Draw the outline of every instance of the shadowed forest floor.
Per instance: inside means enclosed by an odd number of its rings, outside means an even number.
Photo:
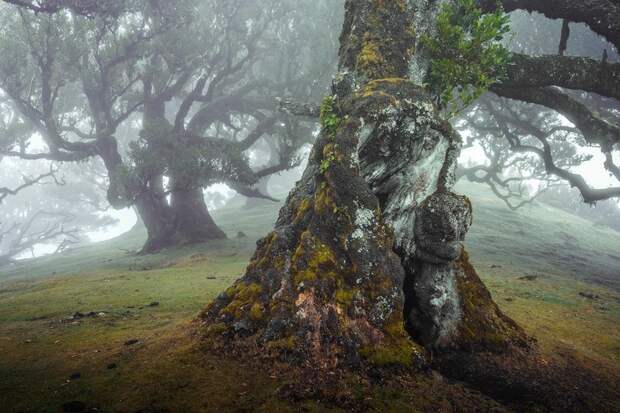
[[[51,412],[74,411],[125,412],[262,411],[341,411],[332,400],[293,400],[278,396],[278,390],[289,379],[217,354],[200,352],[190,334],[190,323],[202,307],[239,277],[254,250],[255,241],[270,230],[280,205],[266,203],[247,211],[239,200],[214,214],[216,220],[231,238],[241,230],[247,237],[168,251],[158,255],[138,256],[126,252],[137,249],[145,236],[137,230],[118,239],[0,269],[0,412]],[[620,234],[544,205],[528,206],[515,213],[509,210],[485,188],[467,185],[456,189],[473,197],[476,221],[466,243],[475,264],[500,307],[536,337],[545,353],[554,358],[569,355],[620,384]],[[370,392],[353,377],[342,386],[357,399],[363,400],[364,410],[395,411],[502,411],[503,407],[457,383],[445,383],[440,377],[429,375],[405,384],[409,391],[398,391],[403,383],[373,382]]]

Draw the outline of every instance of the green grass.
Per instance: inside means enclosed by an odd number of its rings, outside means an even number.
[[[511,211],[487,189],[483,186],[459,184],[456,190],[471,196],[474,207],[474,225],[467,238],[467,245],[478,264],[503,265],[514,268],[521,274],[550,274],[572,279],[601,284],[620,292],[620,233],[544,204],[535,204],[526,206],[516,211]]]
[[[292,404],[273,395],[284,379],[262,369],[250,368],[221,355],[198,352],[189,332],[191,322],[204,305],[241,275],[255,247],[255,241],[273,226],[279,207],[268,202],[246,212],[239,201],[213,215],[231,238],[240,230],[249,236],[167,251],[157,255],[142,256],[126,253],[139,247],[145,235],[138,229],[112,241],[87,246],[58,256],[24,261],[12,267],[0,269],[0,412],[57,412],[66,401],[81,400],[105,412],[164,411],[299,411],[301,404],[308,411],[328,411],[334,407],[328,402],[302,401]],[[458,189],[473,198],[476,221],[466,243],[481,275],[501,308],[535,336],[545,352],[570,351],[618,377],[620,370],[620,308],[619,277],[620,234],[540,204],[512,213],[483,187],[467,186]],[[456,385],[441,385],[425,379],[413,386],[420,391],[414,394],[394,392],[389,383],[372,387],[366,403],[377,411],[429,411],[431,407],[473,397]],[[71,316],[76,312],[105,314],[71,321]],[[600,296],[593,300],[580,296],[580,291]],[[140,341],[130,347],[123,344],[132,338]],[[82,373],[79,379],[68,379],[75,371]],[[118,368],[106,368],[113,362]],[[521,279],[533,275],[533,280]]]

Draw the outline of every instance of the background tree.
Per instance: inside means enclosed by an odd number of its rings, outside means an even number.
[[[243,195],[266,197],[252,186],[262,178],[298,165],[296,153],[311,135],[306,125],[294,118],[284,116],[277,110],[275,97],[303,93],[307,97],[316,92],[304,78],[305,71],[324,70],[322,65],[309,57],[313,50],[299,46],[296,54],[287,54],[274,45],[292,37],[300,38],[300,32],[306,29],[302,23],[308,21],[301,11],[294,11],[287,2],[266,2],[257,10],[245,2],[215,2],[202,7],[203,16],[218,10],[222,20],[211,22],[215,46],[201,63],[178,69],[165,56],[167,70],[172,73],[176,71],[190,76],[191,92],[181,91],[180,95],[170,98],[174,121],[169,122],[162,116],[152,129],[145,128],[145,136],[156,130],[168,137],[147,136],[144,163],[149,169],[149,156],[156,164],[161,159],[166,159],[167,173],[171,177],[172,207],[178,231],[190,235],[183,237],[198,241],[208,239],[209,225],[195,225],[210,220],[200,218],[208,216],[202,197],[202,187],[223,181]],[[259,141],[268,139],[275,153],[270,156],[276,161],[269,165],[258,165],[253,171],[247,155]],[[184,147],[183,152],[169,144],[170,139]],[[206,230],[204,238],[194,232]],[[183,27],[182,36],[188,36],[187,28]],[[224,235],[216,227],[215,234]],[[157,142],[155,151],[153,143]]]
[[[599,120],[572,124],[563,114],[555,110],[510,99],[497,98],[490,94],[468,109],[455,122],[468,139],[468,147],[484,150],[486,156],[483,163],[469,165],[461,170],[461,175],[475,182],[485,182],[512,206],[521,206],[537,196],[549,186],[564,182],[577,188],[583,200],[591,204],[600,199],[617,198],[618,192],[614,188],[608,189],[600,184],[602,191],[593,191],[588,182],[576,171],[586,166],[591,171],[607,171],[610,178],[609,186],[618,181],[617,169],[618,145],[606,145],[592,142],[597,139],[596,123],[607,124],[613,130],[619,123],[618,101],[614,91],[617,81],[593,91],[571,91],[567,89],[556,89],[590,108]],[[567,65],[557,75],[559,83],[562,73],[571,73],[570,65],[575,64],[575,72],[581,71],[586,64],[594,78],[613,79],[617,77],[618,65],[613,63],[618,57],[614,46],[588,29],[585,25],[559,21],[554,22],[538,14],[531,15],[521,12],[513,12],[511,21],[513,34],[508,45],[515,53],[514,69],[509,69],[509,75],[525,65],[534,65],[533,61],[521,53],[547,56],[536,60],[542,65],[528,68],[529,73],[519,75],[524,79],[534,72],[551,77],[556,76],[556,63],[563,62]],[[531,193],[522,199],[524,189]],[[555,55],[564,58],[555,63]],[[584,133],[588,133],[591,138],[585,138]],[[535,79],[533,75],[527,81]]]
[[[3,153],[25,159],[49,159],[75,162],[99,156],[105,165],[109,177],[108,202],[117,209],[134,204],[150,234],[143,250],[152,251],[177,243],[196,242],[225,236],[209,216],[202,195],[202,187],[223,181],[241,193],[252,196],[265,196],[251,186],[264,177],[297,165],[296,151],[311,135],[301,121],[284,115],[277,110],[275,97],[317,91],[302,82],[304,71],[324,70],[309,54],[316,49],[300,48],[304,53],[285,55],[272,46],[284,36],[302,38],[302,12],[295,13],[286,2],[270,1],[258,7],[244,2],[187,2],[171,5],[146,2],[139,9],[133,4],[114,20],[102,17],[69,19],[67,12],[60,11],[51,15],[34,15],[21,11],[6,14],[4,55],[19,54],[23,47],[16,34],[29,46],[31,56],[5,63],[3,88],[23,118],[22,123],[43,137],[50,153],[27,152],[28,140],[14,141],[14,148]],[[261,138],[274,139],[278,163],[253,170],[246,155]],[[124,155],[115,134],[123,124],[132,121],[140,107],[143,113],[140,136]],[[272,68],[274,54],[283,64],[280,73]],[[35,79],[34,90],[25,89],[26,78]],[[62,71],[65,65],[73,67],[75,71]],[[16,70],[18,61],[26,70]]]

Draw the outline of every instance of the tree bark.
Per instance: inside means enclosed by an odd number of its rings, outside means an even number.
[[[333,86],[334,106],[330,121],[337,119],[338,127],[325,126],[313,150],[306,171],[282,209],[274,231],[261,241],[244,277],[215,300],[202,314],[209,336],[227,343],[229,347],[250,345],[296,360],[311,360],[316,367],[332,368],[342,364],[410,364],[424,355],[423,346],[430,350],[449,349],[499,351],[513,345],[527,347],[529,342],[520,328],[500,312],[468,261],[460,243],[470,225],[471,207],[468,200],[450,192],[461,139],[439,115],[425,92],[408,79],[414,46],[413,11],[402,1],[386,2],[367,1],[346,1],[346,18],[341,40],[340,69]],[[405,331],[405,324],[414,342]]]
[[[155,253],[165,248],[205,242],[218,239],[225,239],[226,235],[217,225],[212,218],[204,201],[201,188],[189,189],[180,189],[172,192],[170,205],[166,200],[166,196],[163,192],[148,188],[137,196],[135,202],[135,208],[147,231],[147,239],[141,251],[143,253]]]
[[[173,246],[177,243],[175,236],[175,223],[174,216],[163,192],[160,187],[158,191],[153,188],[149,188],[138,195],[135,200],[135,207],[147,230],[147,239],[141,251],[143,253],[155,253],[165,248]]]
[[[491,91],[500,96],[524,102],[541,105],[554,110],[563,115],[578,128],[587,142],[591,144],[600,146],[605,152],[610,150],[620,142],[620,126],[606,120],[590,109],[586,105],[575,99],[562,90],[555,87],[536,88],[520,87],[507,87],[500,84],[496,84],[491,87]]]
[[[182,244],[191,244],[204,242],[217,239],[225,239],[226,235],[216,224],[209,213],[208,209],[203,196],[202,188],[198,187],[192,187],[190,188],[181,188],[172,192],[171,203],[171,208],[174,215],[175,229],[175,238],[177,243]]]
[[[588,58],[567,56],[530,56],[514,53],[511,58],[511,62],[508,68],[507,78],[502,82],[502,86],[514,88],[524,88],[554,86],[596,93],[603,96],[620,99],[620,63],[606,63]]]
[[[182,174],[172,168],[168,171],[171,175],[169,185],[172,189],[170,195],[170,203],[168,203],[163,187],[163,176],[144,178],[149,183],[140,190],[136,200],[137,209],[147,227],[148,239],[142,252],[155,252],[167,247],[205,242],[209,240],[226,238],[225,234],[215,223],[209,213],[203,197],[202,189],[196,182],[186,182],[192,179],[187,177],[181,179],[178,175]],[[153,134],[164,133],[171,128],[165,115],[166,101],[158,96],[149,95],[145,100],[143,119],[145,129]],[[149,143],[156,154],[159,149],[157,136],[151,136]],[[184,141],[176,143],[182,145]]]

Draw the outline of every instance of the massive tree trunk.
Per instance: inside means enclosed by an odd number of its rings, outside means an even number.
[[[201,187],[189,187],[187,188],[177,188],[172,191],[171,198],[171,208],[174,215],[175,227],[175,237],[177,242],[181,244],[188,244],[204,242],[216,239],[225,239],[226,235],[216,224],[212,218],[208,210]]]
[[[163,179],[161,175],[151,178],[146,184],[135,176],[126,173],[122,158],[118,150],[118,144],[114,136],[107,139],[99,141],[98,151],[103,160],[107,170],[110,181],[107,193],[107,199],[114,208],[125,208],[133,205],[140,218],[147,230],[147,239],[141,250],[142,253],[152,253],[175,244],[174,218],[163,189]]]
[[[153,253],[165,248],[175,245],[175,234],[174,217],[166,200],[164,195],[155,191],[149,190],[139,194],[135,201],[136,209],[147,230],[147,239],[142,248],[142,253]]]
[[[347,0],[345,26],[341,37],[340,70],[333,87],[334,96],[328,100],[323,115],[323,131],[314,148],[307,169],[282,209],[274,231],[261,241],[244,277],[215,300],[202,315],[210,334],[235,346],[253,345],[298,359],[313,360],[315,366],[329,368],[344,364],[411,364],[416,356],[422,357],[421,345],[431,350],[449,349],[502,351],[509,346],[528,346],[525,334],[497,308],[469,263],[460,243],[471,222],[471,207],[467,199],[450,193],[461,139],[439,116],[426,92],[409,80],[409,65],[414,49],[413,12],[404,1],[383,2]]]
[[[161,182],[158,190],[150,187],[140,193],[135,200],[136,210],[147,230],[147,239],[142,249],[142,253],[155,253],[164,248],[204,242],[216,239],[225,239],[226,235],[216,224],[210,215],[204,200],[201,188],[187,189],[179,189],[172,191],[170,204],[166,199],[166,195],[161,189]]]
[[[163,176],[147,179],[148,185],[140,190],[136,199],[137,209],[147,229],[148,239],[142,252],[155,252],[163,248],[209,241],[209,240],[226,238],[225,234],[214,222],[208,211],[200,185],[183,171],[179,172],[174,168],[169,168],[170,180],[168,187],[172,188],[170,195],[170,204],[166,198],[166,194],[163,189]],[[160,97],[147,96],[143,118],[144,128],[150,136],[148,143],[154,153],[161,151],[165,153],[169,148],[161,144],[160,140],[167,141],[157,135],[172,129],[166,118],[165,109],[165,101]],[[175,142],[180,146],[185,142]]]

